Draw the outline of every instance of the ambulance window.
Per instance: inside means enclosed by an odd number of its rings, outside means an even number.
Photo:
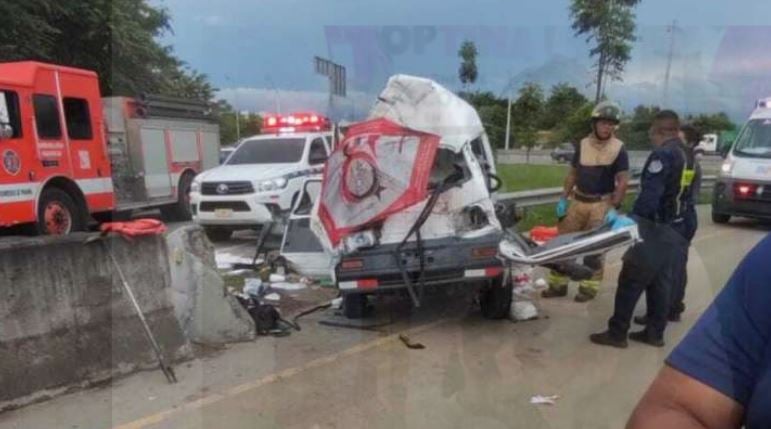
[[[64,98],[63,102],[68,134],[70,139],[77,140],[90,140],[93,138],[89,107],[87,100],[76,98]]]
[[[8,125],[12,127],[13,132],[12,139],[17,139],[22,137],[22,132],[21,119],[18,94],[15,92],[2,90],[0,93],[0,125]]]
[[[49,95],[37,94],[33,96],[33,100],[38,136],[42,139],[56,139],[61,138],[61,125],[59,119],[59,115],[56,98]]]

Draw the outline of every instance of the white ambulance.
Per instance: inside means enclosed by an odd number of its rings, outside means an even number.
[[[257,229],[269,224],[283,221],[300,192],[304,179],[322,173],[324,165],[330,153],[332,135],[330,121],[321,115],[310,113],[298,113],[290,115],[268,115],[264,117],[262,134],[244,139],[222,165],[198,175],[192,183],[190,197],[193,220],[203,226],[211,241],[224,241],[229,239],[234,231],[244,229]]]
[[[713,193],[712,218],[715,223],[727,223],[732,216],[765,219],[771,219],[771,97],[758,101],[755,109],[747,122],[740,132],[734,144],[727,153]]]

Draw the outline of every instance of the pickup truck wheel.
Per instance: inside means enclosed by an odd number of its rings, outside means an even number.
[[[509,313],[512,300],[512,285],[509,281],[504,285],[503,276],[501,276],[492,280],[489,285],[480,291],[480,304],[483,317],[490,319],[504,319]]]
[[[85,229],[85,220],[81,210],[70,195],[66,192],[58,188],[47,188],[42,193],[38,205],[36,232],[41,235],[65,235],[77,231],[81,231]]]
[[[189,194],[194,175],[188,172],[182,176],[178,185],[178,200],[173,204],[161,207],[161,213],[164,220],[173,221],[188,221],[192,220],[192,213],[190,205],[190,199]]]
[[[712,219],[713,223],[720,224],[725,224],[729,222],[731,217],[730,215],[715,213],[713,210],[712,215]]]
[[[342,308],[344,316],[349,319],[360,319],[365,317],[368,307],[367,294],[357,294],[347,294],[343,295],[343,299]]]
[[[204,230],[208,238],[213,242],[222,242],[230,240],[234,231],[229,229],[217,227],[204,227]]]

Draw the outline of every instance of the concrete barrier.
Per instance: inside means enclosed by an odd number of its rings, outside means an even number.
[[[62,238],[47,237],[16,239],[3,239],[0,243],[0,410],[16,407],[76,388],[102,383],[116,376],[156,366],[155,358],[138,318],[102,245],[98,243],[83,245],[86,234],[76,234]],[[167,359],[174,361],[192,357],[192,352],[176,318],[170,296],[170,276],[165,242],[163,237],[136,238],[132,243],[120,238],[109,239],[107,243],[113,251],[135,294]],[[164,376],[158,371],[159,380]]]
[[[248,313],[233,296],[226,293],[223,280],[216,270],[215,254],[214,247],[206,237],[202,227],[195,225],[184,225],[167,234],[168,255],[171,277],[171,292],[176,316],[186,337],[192,342],[210,345],[216,345],[233,342],[254,340],[256,333],[254,321]]]

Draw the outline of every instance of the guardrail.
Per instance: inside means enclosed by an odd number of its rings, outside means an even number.
[[[515,202],[517,207],[533,207],[548,204],[557,203],[564,189],[560,187],[558,188],[551,188],[500,194],[498,196],[497,200],[503,202],[507,202],[511,201]],[[704,176],[702,179],[701,190],[707,190],[713,188],[718,176]],[[640,184],[640,180],[630,180],[628,192],[633,193],[639,192]]]

